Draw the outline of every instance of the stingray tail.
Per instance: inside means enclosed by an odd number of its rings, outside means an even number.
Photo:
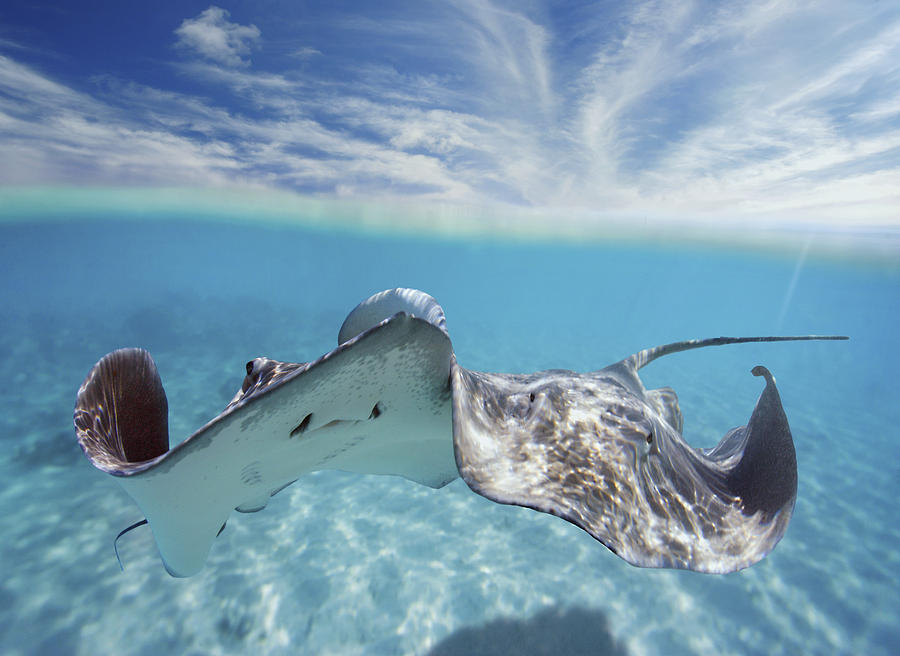
[[[759,342],[803,341],[822,340],[846,340],[850,337],[835,335],[806,335],[804,336],[769,336],[747,337],[719,337],[713,338],[681,341],[642,350],[627,358],[623,362],[631,365],[638,370],[656,359],[669,354],[703,347],[742,343]]]

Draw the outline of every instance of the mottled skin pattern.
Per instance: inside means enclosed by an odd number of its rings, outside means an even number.
[[[561,517],[579,526],[630,563],[644,567],[673,567],[720,573],[750,566],[771,550],[786,530],[796,495],[796,476],[774,507],[747,512],[728,475],[740,458],[747,427],[730,432],[716,452],[691,448],[680,435],[681,414],[672,390],[644,391],[636,374],[619,365],[585,375],[568,371],[547,371],[524,376],[475,372],[453,365],[454,435],[458,470],[471,489],[497,502],[525,506]],[[796,469],[792,445],[786,455],[788,476]],[[778,396],[769,372],[762,370],[769,393]]]
[[[228,411],[256,395],[260,394],[283,380],[292,373],[309,368],[309,363],[299,363],[283,362],[264,357],[259,357],[246,363],[247,374],[240,389],[228,404],[223,412]]]

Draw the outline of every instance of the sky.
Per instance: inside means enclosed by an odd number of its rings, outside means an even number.
[[[257,0],[242,2],[4,1],[0,11],[0,187],[46,186],[276,190],[316,198],[523,210],[604,220],[692,220],[739,224],[900,227],[900,3],[850,0],[707,2],[563,2],[464,0],[393,2]]]

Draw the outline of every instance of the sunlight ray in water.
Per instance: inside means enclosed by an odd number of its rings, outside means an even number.
[[[811,245],[813,240],[813,234],[809,233],[805,239],[797,259],[796,264],[786,291],[776,325],[778,331],[782,330],[785,318],[789,310],[803,266],[806,260]]]

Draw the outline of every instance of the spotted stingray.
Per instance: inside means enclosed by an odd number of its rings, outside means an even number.
[[[134,348],[112,351],[93,367],[78,392],[74,418],[79,444],[95,468],[114,476],[139,506],[154,535],[164,566],[173,577],[198,573],[232,510],[251,513],[265,507],[270,497],[307,472],[327,469],[400,476],[438,489],[460,475],[472,491],[498,503],[519,505],[558,516],[580,527],[632,565],[725,573],[750,566],[770,552],[786,531],[797,496],[797,470],[794,443],[772,374],[760,365],[751,371],[766,384],[747,425],[729,431],[714,449],[694,449],[682,438],[682,416],[674,390],[644,388],[638,370],[660,356],[705,346],[764,341],[847,339],[837,336],[719,338],[680,342],[643,350],[608,367],[588,373],[554,370],[524,375],[475,372],[457,364],[442,309],[431,296],[413,289],[392,289],[371,296],[350,313],[340,329],[337,348],[309,363],[287,363],[259,357],[249,362],[242,386],[224,411],[171,450],[168,443],[167,400],[153,360],[145,350]]]

